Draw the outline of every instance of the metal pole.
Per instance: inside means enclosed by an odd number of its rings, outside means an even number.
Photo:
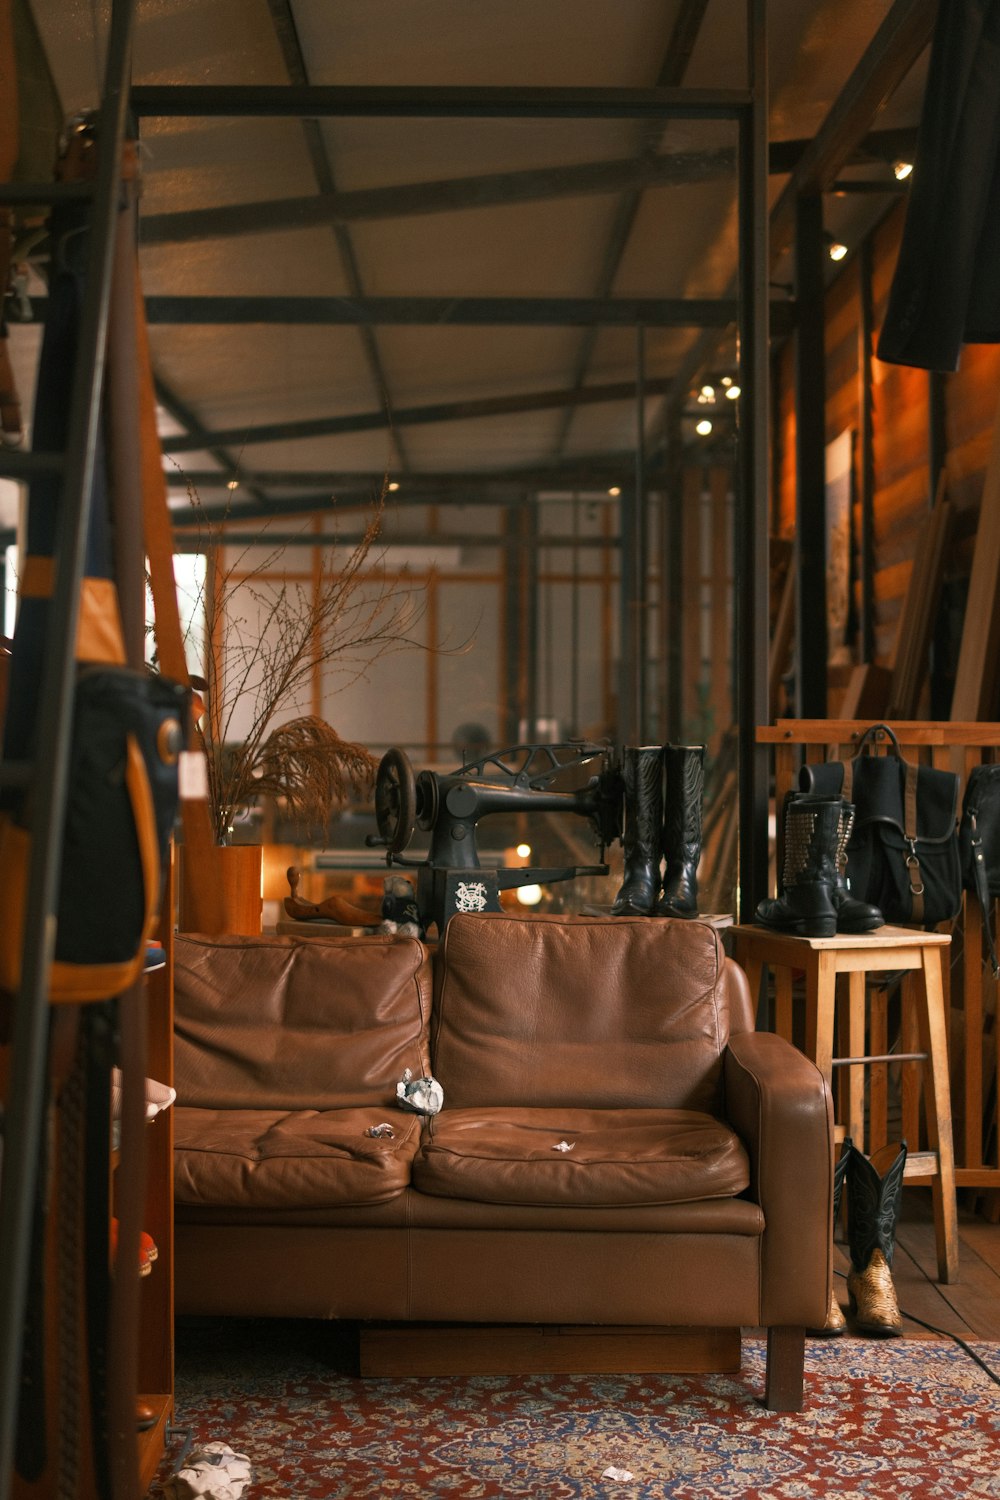
[[[40,695],[40,726],[23,949],[21,986],[15,1002],[11,1043],[12,1073],[6,1120],[3,1176],[0,1185],[0,1500],[10,1495],[32,1218],[46,1091],[49,972],[55,945],[55,900],[66,805],[74,672],[74,651],[103,384],[114,237],[117,221],[122,147],[128,98],[133,0],[115,0],[111,16],[103,99],[98,122],[98,167],[87,277],[87,295],[81,319],[68,431],[66,472],[56,540],[54,588],[49,623],[49,647]]]
[[[642,744],[646,743],[648,727],[648,711],[646,686],[648,643],[647,601],[648,597],[648,527],[645,438],[645,331],[642,324],[636,325],[636,441],[635,466],[635,580],[632,616],[633,687],[637,741]]]
[[[858,351],[860,430],[860,613],[859,627],[860,658],[863,663],[873,662],[875,647],[874,616],[874,492],[875,488],[874,433],[874,401],[872,381],[872,346],[875,326],[872,289],[873,257],[870,237],[866,236],[860,245],[857,260],[859,283],[860,318]]]
[[[801,194],[796,203],[795,272],[798,319],[795,344],[796,457],[796,538],[795,542],[796,590],[795,700],[798,717],[815,719],[827,716],[827,534],[825,488],[825,375],[822,199],[819,194]]]
[[[741,117],[739,127],[739,203],[740,259],[738,280],[741,411],[737,468],[735,577],[738,662],[736,688],[739,747],[739,913],[749,913],[766,893],[769,774],[767,747],[756,743],[756,727],[767,719],[768,605],[768,515],[767,502],[769,229],[767,195],[767,45],[766,0],[747,0],[746,16],[751,104]]]

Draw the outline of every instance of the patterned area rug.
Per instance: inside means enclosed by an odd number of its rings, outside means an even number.
[[[746,1341],[742,1372],[726,1376],[525,1376],[365,1380],[348,1375],[333,1330],[321,1324],[193,1320],[178,1329],[177,1425],[191,1430],[195,1443],[222,1439],[250,1457],[255,1475],[245,1499],[336,1500],[340,1497],[438,1497],[569,1500],[573,1497],[668,1497],[672,1500],[861,1500],[953,1500],[954,1496],[1000,1497],[1000,1390],[963,1350],[948,1341],[874,1341],[851,1337],[808,1345],[806,1410],[800,1415],[775,1415],[762,1408],[764,1353],[761,1340]],[[1000,1344],[975,1343],[975,1352],[1000,1374]],[[160,1482],[176,1467],[177,1452],[157,1476]],[[609,1468],[632,1475],[626,1480],[602,1477]]]

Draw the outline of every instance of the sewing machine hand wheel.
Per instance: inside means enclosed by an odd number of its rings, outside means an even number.
[[[414,831],[416,808],[416,786],[411,762],[405,752],[398,748],[390,748],[381,759],[377,772],[374,796],[375,815],[378,831],[389,853],[398,853],[407,847]]]

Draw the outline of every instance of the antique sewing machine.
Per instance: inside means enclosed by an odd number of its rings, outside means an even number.
[[[409,759],[402,749],[389,749],[380,761],[374,795],[377,835],[368,836],[367,845],[386,849],[386,865],[416,869],[416,905],[424,931],[434,924],[440,937],[450,916],[461,911],[498,911],[500,890],[608,873],[603,849],[621,834],[623,800],[620,777],[609,746],[577,742],[552,744],[523,744],[493,751],[447,774],[423,769],[415,776]],[[478,821],[493,814],[569,813],[587,820],[600,853],[600,863],[585,866],[484,868],[480,861],[476,836]],[[416,828],[431,834],[430,848],[424,859],[404,856]],[[597,769],[582,786],[564,786],[579,779],[581,769],[594,763]]]

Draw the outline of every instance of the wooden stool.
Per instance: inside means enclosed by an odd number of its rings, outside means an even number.
[[[950,1284],[958,1279],[957,1212],[942,954],[952,939],[946,934],[886,926],[869,935],[837,935],[831,938],[799,937],[751,924],[733,926],[734,957],[746,971],[755,1003],[759,1003],[762,968],[775,968],[779,1006],[778,1029],[790,1037],[791,970],[803,970],[805,977],[805,1050],[831,1084],[834,1065],[852,1067],[847,1118],[838,1134],[850,1134],[857,1143],[864,1140],[864,1082],[859,1065],[895,1061],[923,1061],[922,1082],[929,1151],[909,1153],[903,1177],[929,1179],[932,1191],[939,1280]],[[866,973],[917,970],[922,981],[915,987],[921,1052],[864,1056]],[[834,1058],[836,978],[841,973],[848,974],[848,1057]]]

